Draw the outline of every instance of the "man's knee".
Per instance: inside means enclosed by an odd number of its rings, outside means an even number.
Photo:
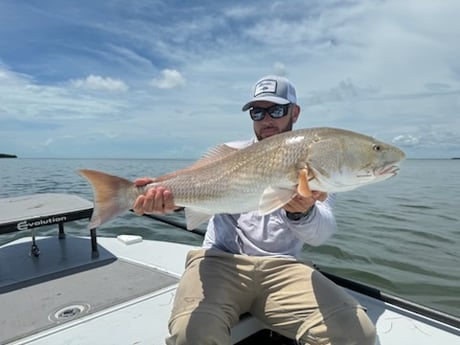
[[[315,325],[307,330],[300,338],[302,343],[313,345],[319,344],[342,345],[375,345],[376,339],[376,330],[374,325],[363,308],[358,307],[343,309],[332,314],[327,317],[320,323]]]
[[[376,341],[376,330],[375,326],[368,316],[364,309],[358,308],[356,311],[356,322],[351,325],[350,334],[349,344],[364,345],[375,345]],[[354,317],[354,313],[350,317]]]
[[[193,313],[180,315],[171,320],[169,326],[170,335],[166,340],[166,345],[183,345],[187,344],[214,345],[227,345],[231,343],[230,333],[230,329],[224,320],[210,313],[194,312]]]

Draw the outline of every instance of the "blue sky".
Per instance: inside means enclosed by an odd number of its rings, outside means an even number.
[[[295,84],[302,111],[297,128],[328,126],[355,130],[395,144],[404,149],[410,158],[439,158],[460,156],[460,36],[460,1],[398,0],[380,1],[376,0],[250,1],[193,1],[49,0],[33,1],[1,0],[0,5],[0,152],[14,153],[22,157],[197,158],[210,147],[223,142],[252,137],[252,122],[240,107],[248,100],[252,86],[261,76],[268,74],[284,74]]]

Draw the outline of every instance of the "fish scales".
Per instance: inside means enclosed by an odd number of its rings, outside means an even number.
[[[253,206],[252,199],[248,199],[248,195],[254,195],[258,192],[262,193],[267,187],[272,185],[293,186],[296,182],[295,163],[296,165],[295,155],[286,155],[285,151],[289,151],[288,147],[292,149],[292,144],[278,140],[269,145],[265,145],[260,149],[255,148],[251,150],[235,152],[232,156],[222,162],[218,161],[185,174],[179,175],[167,181],[152,184],[152,186],[161,185],[173,191],[175,201],[177,205],[186,207],[194,205],[199,201],[206,205],[211,205],[215,208],[220,206],[232,211],[233,204],[239,208],[246,204],[252,204],[248,207]]]

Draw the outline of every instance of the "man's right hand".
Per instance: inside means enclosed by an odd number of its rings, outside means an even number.
[[[150,188],[145,194],[139,196],[136,200],[133,206],[133,209],[136,214],[141,215],[151,213],[163,214],[174,211],[177,207],[174,203],[172,192],[164,187],[159,186],[154,188]],[[155,181],[150,178],[141,178],[134,181],[136,186],[140,187]]]

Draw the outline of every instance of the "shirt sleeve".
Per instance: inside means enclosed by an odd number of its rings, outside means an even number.
[[[319,246],[331,237],[337,230],[337,226],[334,214],[333,213],[333,208],[335,204],[336,196],[335,194],[329,194],[326,200],[322,202],[320,201],[316,201],[315,206],[310,214],[307,216],[298,220],[290,220],[283,209],[281,216],[286,224],[303,242],[313,246]]]

